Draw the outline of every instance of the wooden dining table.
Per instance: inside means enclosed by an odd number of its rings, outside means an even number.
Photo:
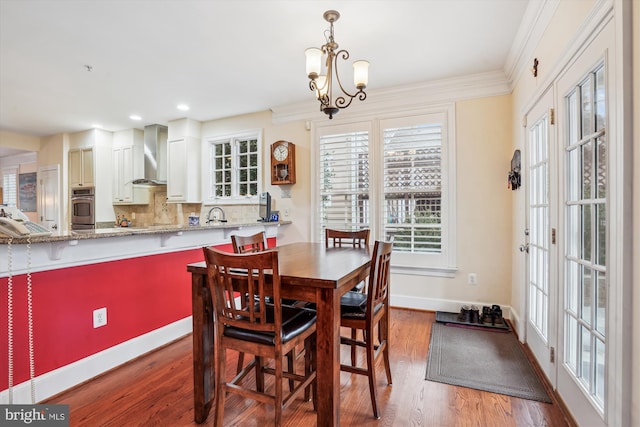
[[[279,271],[281,279],[281,298],[315,302],[317,313],[317,369],[319,373],[317,380],[317,426],[340,426],[340,297],[369,275],[371,253],[369,248],[325,248],[325,244],[304,242],[283,245],[275,248],[279,253]],[[205,262],[187,264],[187,270],[192,276],[193,363],[194,373],[194,418],[197,423],[203,423],[209,414],[214,396],[213,354],[214,320],[211,296],[207,283],[207,274]]]

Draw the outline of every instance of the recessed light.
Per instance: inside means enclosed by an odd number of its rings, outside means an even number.
[[[178,104],[177,107],[177,109],[184,111],[187,111],[191,108],[188,105],[184,104]]]
[[[141,120],[141,117],[137,115],[131,115],[128,117],[132,120],[139,121]]]

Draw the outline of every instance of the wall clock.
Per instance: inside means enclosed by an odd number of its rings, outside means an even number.
[[[271,184],[274,185],[293,184],[296,182],[295,169],[295,144],[281,140],[274,142],[271,146],[271,169],[270,173],[271,177]]]

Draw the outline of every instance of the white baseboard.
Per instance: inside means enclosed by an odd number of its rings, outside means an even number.
[[[518,335],[519,340],[524,343],[525,341],[525,333],[523,324],[521,320],[521,318],[517,311],[518,310],[511,310],[511,320],[514,329]]]
[[[432,311],[459,312],[462,305],[477,305],[480,309],[485,305],[490,306],[495,303],[489,302],[438,299],[426,298],[419,298],[414,296],[392,295],[390,297],[390,306],[395,307]],[[511,306],[500,305],[504,316],[503,317],[510,319],[511,313]]]
[[[34,379],[37,403],[90,379],[185,335],[192,332],[192,318],[190,316],[165,326],[75,362],[39,376]],[[31,380],[13,386],[13,404],[31,404]],[[0,392],[0,404],[9,404],[9,389]],[[36,364],[38,356],[36,353]]]

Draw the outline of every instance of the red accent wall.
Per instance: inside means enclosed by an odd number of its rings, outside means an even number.
[[[196,249],[180,252],[148,256],[37,273],[32,274],[32,305],[34,340],[35,376],[57,369],[191,315],[191,276],[186,270],[187,264],[203,260],[202,249]],[[13,385],[29,380],[27,285],[27,275],[13,276],[13,346],[14,364]],[[0,311],[0,373],[0,390],[8,389],[8,278],[1,278],[0,285],[3,289]],[[93,310],[107,307],[107,325],[93,329]],[[232,252],[231,243],[216,248]],[[268,242],[270,247],[275,246],[275,237]]]

